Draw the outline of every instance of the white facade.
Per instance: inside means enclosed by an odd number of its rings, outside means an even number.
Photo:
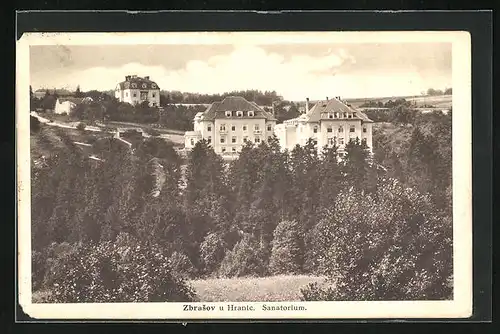
[[[134,105],[142,103],[146,101],[149,103],[149,106],[156,107],[160,107],[160,89],[157,84],[149,79],[149,75],[143,78],[135,75],[130,75],[125,77],[125,80],[117,85],[115,91],[115,97],[121,102],[125,102]]]
[[[58,98],[55,104],[54,113],[57,114],[63,114],[65,113],[69,115],[70,113],[78,104],[92,101],[92,98],[88,97],[84,98],[78,98],[70,97],[68,98]]]
[[[365,141],[371,152],[372,149],[372,122],[366,115],[359,111],[355,110],[348,106],[338,98],[317,102],[309,111],[307,102],[305,114],[293,119],[288,120],[283,123],[276,126],[275,132],[282,148],[292,150],[297,144],[303,146],[310,138],[315,142],[319,152],[326,146],[338,145],[339,152],[343,152],[346,144],[352,139],[359,138],[360,141]]]
[[[213,147],[215,152],[226,158],[235,158],[247,141],[253,142],[257,145],[273,136],[276,124],[276,120],[273,115],[265,111],[254,103],[247,101],[241,97],[228,97],[220,102],[216,102],[209,106],[205,112],[197,114],[194,119],[194,129],[185,133],[185,148],[189,150],[193,148],[199,140],[204,139]]]

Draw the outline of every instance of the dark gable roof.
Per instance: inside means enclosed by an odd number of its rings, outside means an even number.
[[[203,114],[203,120],[212,120],[216,119],[229,118],[226,114],[226,111],[232,111],[232,118],[253,118],[255,119],[264,118],[268,120],[276,120],[272,114],[264,110],[257,105],[253,102],[248,101],[242,97],[238,96],[230,96],[221,101],[212,103]],[[243,111],[243,116],[237,116],[236,113],[238,111]],[[248,116],[248,111],[254,111],[254,116]]]
[[[58,98],[59,103],[62,103],[68,101],[75,104],[79,104],[83,102],[85,98],[69,97],[66,97],[62,98]]]
[[[373,122],[363,113],[348,106],[341,101],[337,99],[333,98],[326,101],[319,101],[306,113],[309,118],[309,122],[317,122],[321,119],[328,119],[328,113],[337,112],[342,113],[346,112],[349,113],[353,113],[353,119],[359,119],[363,122]]]
[[[121,90],[126,89],[143,89],[152,90],[150,89],[158,90],[160,89],[158,85],[153,81],[145,78],[139,77],[130,77],[129,79],[119,83],[119,86]]]

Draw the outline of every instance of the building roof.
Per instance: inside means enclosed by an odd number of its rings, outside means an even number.
[[[69,101],[70,102],[76,104],[81,104],[82,102],[91,101],[92,101],[92,98],[88,97],[81,98],[73,97],[65,97],[63,98],[58,98],[58,103],[61,103]]]
[[[270,113],[264,110],[260,107],[254,102],[248,101],[242,97],[238,96],[230,96],[219,102],[215,102],[210,105],[203,114],[203,120],[225,119],[228,118],[247,118],[260,119],[264,118],[267,120],[276,120],[274,116]],[[238,111],[243,111],[243,116],[237,116],[236,113]],[[231,111],[233,116],[226,116],[226,111]],[[248,116],[249,111],[254,111],[254,116]]]
[[[306,113],[309,122],[318,122],[322,119],[328,119],[328,114],[335,112],[343,113],[345,112],[354,114],[353,115],[352,119],[358,119],[364,122],[373,122],[365,114],[358,110],[353,109],[341,101],[335,98],[327,100],[319,101]]]
[[[119,83],[118,86],[121,90],[128,89],[141,89],[154,90],[158,90],[160,89],[156,83],[156,82],[150,80],[148,76],[146,77],[142,77],[134,76],[130,75],[125,77],[125,81]]]

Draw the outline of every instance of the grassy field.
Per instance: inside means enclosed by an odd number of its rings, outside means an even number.
[[[417,96],[397,97],[375,98],[370,98],[354,99],[346,100],[354,107],[358,107],[363,104],[369,101],[386,103],[390,100],[395,100],[401,98],[403,98],[408,101],[415,103],[417,107],[421,107],[427,105],[432,105],[433,107],[446,109],[451,107],[452,103],[452,95],[441,95],[439,96]]]
[[[189,282],[195,290],[200,301],[207,302],[218,302],[229,301],[234,302],[257,301],[300,301],[300,289],[309,283],[325,281],[323,277],[299,275],[296,276],[275,276],[259,278],[238,278],[195,280]]]

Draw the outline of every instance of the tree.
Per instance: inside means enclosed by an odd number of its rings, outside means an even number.
[[[452,298],[452,289],[448,284],[452,274],[452,227],[450,219],[443,219],[433,205],[429,197],[405,186],[394,180],[386,180],[378,188],[376,196],[360,194],[351,189],[343,193],[337,200],[336,210],[328,217],[322,220],[316,227],[317,274],[327,275],[329,279],[325,286],[311,285],[302,291],[304,300],[431,300]]]
[[[80,89],[80,88],[79,84],[76,88],[74,95],[76,97],[82,97],[83,95]]]
[[[274,232],[274,237],[272,243],[272,249],[269,267],[270,272],[274,274],[296,274],[301,273],[304,260],[303,245],[303,239],[300,224],[295,221],[282,221],[276,228]]]

